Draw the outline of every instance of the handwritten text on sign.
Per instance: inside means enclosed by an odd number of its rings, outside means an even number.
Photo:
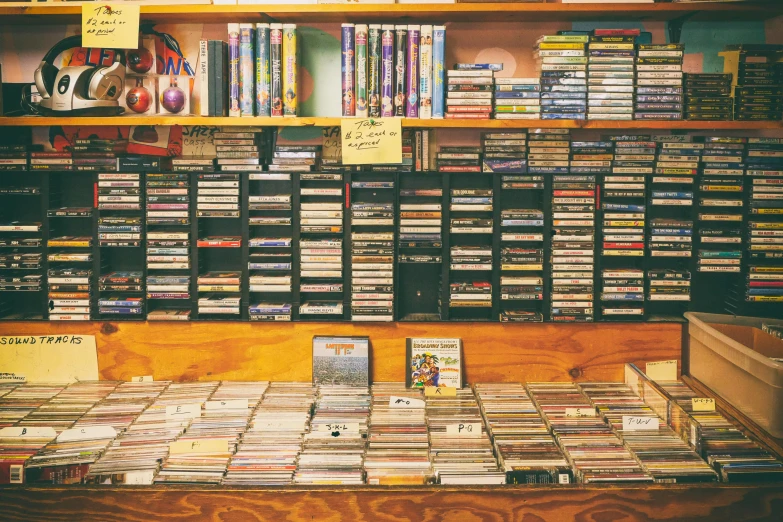
[[[444,386],[436,387],[432,386],[424,387],[425,396],[432,397],[456,397],[456,387],[442,387]]]
[[[692,407],[693,411],[701,411],[708,412],[715,411],[716,407],[714,398],[692,398]]]
[[[425,401],[416,398],[408,397],[390,396],[389,403],[389,408],[393,408],[395,409],[399,408],[410,409],[421,409],[425,408]]]
[[[85,2],[82,7],[82,47],[88,47],[123,49],[137,49],[139,45],[139,32],[140,6],[124,2],[120,4],[105,4],[97,5]]]
[[[334,435],[335,433],[342,434],[342,433],[349,434],[358,434],[360,431],[360,423],[335,423],[331,424],[327,423],[328,424],[320,424],[317,431],[324,432],[330,432]]]
[[[659,420],[657,417],[637,416],[622,416],[623,426],[623,431],[655,430],[656,432],[659,428]]]
[[[80,380],[99,380],[96,341],[94,336],[80,335],[25,335],[23,336],[0,336],[0,382],[18,382],[26,380],[30,382],[72,382]]]
[[[344,164],[352,165],[369,164],[402,164],[402,141],[401,120],[393,118],[386,119],[343,119],[341,123],[342,149],[342,160]]]
[[[565,408],[565,416],[568,418],[592,417],[596,417],[596,413],[594,409],[590,408],[578,407]]]
[[[662,361],[648,362],[646,365],[646,372],[645,372],[650,379],[656,381],[672,381],[677,380],[677,360],[669,360],[667,361]]]
[[[482,431],[482,425],[479,423],[460,423],[456,424],[448,424],[446,427],[446,433],[448,436],[467,437],[481,437]]]

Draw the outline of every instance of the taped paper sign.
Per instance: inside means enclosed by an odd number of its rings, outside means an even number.
[[[103,4],[89,3],[82,4],[82,46],[89,48],[137,49],[139,45],[139,35],[140,5],[127,2],[112,4]]]
[[[394,118],[379,119],[343,119],[341,123],[342,162],[347,165],[378,164],[402,164],[402,139],[401,120]]]
[[[99,379],[96,343],[95,337],[87,335],[28,335],[26,336],[0,336],[0,382],[20,382],[25,379],[29,382],[72,382]]]

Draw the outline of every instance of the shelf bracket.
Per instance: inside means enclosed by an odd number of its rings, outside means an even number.
[[[681,39],[683,24],[692,17],[698,13],[695,11],[671,20],[667,22],[667,26],[669,37],[669,42],[675,44],[679,44]]]

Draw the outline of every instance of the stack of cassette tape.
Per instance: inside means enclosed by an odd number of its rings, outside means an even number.
[[[261,129],[251,128],[236,128],[229,131],[225,130],[214,133],[213,139],[215,147],[216,163],[221,171],[234,172],[263,171],[263,153],[259,145]]]
[[[567,484],[573,481],[571,469],[523,385],[514,383],[498,384],[479,384],[475,384],[475,391],[500,468],[506,473],[506,484]]]
[[[394,231],[380,231],[372,232],[352,231],[351,236],[352,241],[351,246],[351,321],[392,321],[394,317],[393,303],[394,287]],[[390,203],[390,215],[388,227],[393,227],[393,210]]]
[[[763,310],[757,304],[768,303],[766,315],[780,317],[783,300],[783,138],[748,138],[746,161],[747,171],[751,186],[750,192],[748,225],[749,241],[749,269],[746,293],[746,302],[756,303],[753,315],[763,315],[758,313]]]
[[[682,120],[683,75],[682,68],[684,52],[684,46],[680,44],[638,44],[637,49],[637,63],[636,94],[634,119],[641,120]]]
[[[603,268],[601,274],[602,287],[600,297],[602,303],[601,310],[602,317],[611,320],[638,320],[644,316],[644,291],[645,287],[644,270],[637,268]]]
[[[482,149],[478,146],[444,146],[439,148],[436,158],[436,165],[438,172],[481,172],[482,168],[481,157]]]
[[[474,484],[505,484],[506,473],[499,470],[493,451],[492,445],[483,422],[480,409],[472,389],[457,389],[455,397],[426,397],[426,411],[432,466],[436,481],[441,484],[461,485]]]
[[[697,271],[701,273],[740,273],[743,253],[742,242],[742,228],[744,209],[744,153],[746,138],[734,137],[705,137],[701,156],[702,174],[699,181]]]
[[[637,319],[644,314],[644,277],[641,268],[644,256],[646,215],[645,196],[645,177],[652,173],[652,162],[655,150],[644,146],[650,144],[636,136],[609,136],[601,144],[606,154],[613,152],[614,161],[608,172],[604,173],[601,187],[602,235],[601,316],[610,319]]]
[[[593,322],[594,281],[595,214],[596,210],[597,174],[569,174],[571,143],[569,131],[564,129],[532,129],[529,138],[529,157],[545,154],[551,159],[531,162],[530,172],[552,175],[552,193],[553,231],[550,257],[552,274],[551,319],[556,322]]]
[[[526,142],[527,136],[525,132],[488,132],[481,135],[482,145],[482,171],[489,173],[522,174],[527,173],[527,155]]]
[[[587,72],[586,47],[589,37],[585,35],[543,35],[538,40],[535,55],[537,62],[537,68],[541,78],[541,120],[559,119],[582,120],[586,119],[587,107]]]
[[[635,147],[645,142],[626,140],[627,136],[617,136],[611,141],[601,142],[603,153],[596,156],[614,161],[610,173],[603,173],[601,198],[603,215],[602,228],[602,246],[601,255],[605,257],[635,258],[644,256],[645,204],[645,175],[650,173],[654,154],[648,154],[644,147]]]
[[[316,169],[320,166],[322,150],[322,145],[276,145],[272,153],[272,158],[268,161],[267,170],[270,172],[307,172]]]
[[[299,243],[300,269],[300,303],[299,314],[305,318],[343,317],[343,194],[343,173],[322,173],[304,172],[299,175],[300,195],[300,239]]]
[[[689,261],[692,255],[693,239],[693,204],[695,180],[699,171],[703,144],[693,144],[688,136],[663,136],[657,142],[657,153],[650,197],[650,230],[649,247],[651,257],[670,259],[656,261],[656,265],[667,266],[674,262],[679,266],[689,265]],[[651,143],[655,151],[656,142]]]
[[[590,37],[588,75],[588,119],[603,120],[632,120],[634,111],[633,95],[635,75],[635,41],[640,32],[638,29],[625,30],[621,29],[596,29]]]
[[[685,76],[685,120],[698,120],[727,121],[732,119],[732,100],[731,96],[732,74],[721,74],[689,73]]]
[[[493,97],[494,71],[490,69],[480,69],[480,64],[457,64],[462,66],[472,65],[477,67],[471,70],[467,68],[450,70],[446,71],[448,86],[445,103],[446,107],[445,118],[454,119],[489,119],[492,113]]]
[[[679,268],[677,269],[654,269],[648,270],[648,293],[647,300],[653,302],[659,302],[663,301],[672,302],[689,302],[691,299],[691,272],[687,269]]]
[[[780,61],[781,57],[780,46],[766,45],[762,44],[757,46],[731,45],[726,47],[727,53],[722,53],[730,64],[728,68],[735,74],[736,82],[734,89],[734,120],[781,120],[783,116],[783,65]]]
[[[190,174],[183,172],[146,173],[146,223],[147,227],[146,260],[146,281],[148,313],[147,320],[189,320],[191,309],[191,277],[190,273],[191,265]],[[198,166],[212,172],[214,167],[210,165]]]
[[[534,304],[543,300],[544,240],[545,215],[544,211],[544,176],[526,174],[526,133],[487,133],[482,136],[484,151],[484,171],[502,172],[500,197],[501,215],[500,231],[501,252],[501,272],[500,281],[501,303],[500,320],[506,322],[529,321],[541,322],[544,317]]]
[[[540,119],[541,105],[540,78],[496,78],[494,80],[494,107],[493,118],[498,119]]]

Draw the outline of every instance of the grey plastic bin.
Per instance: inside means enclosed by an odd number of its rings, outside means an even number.
[[[783,319],[776,320],[716,314],[688,312],[685,316],[689,323],[688,328],[690,343],[688,358],[690,375],[703,383],[775,437],[783,437],[783,364],[774,361],[770,357],[783,358],[783,341],[761,331],[762,323],[783,326]]]

